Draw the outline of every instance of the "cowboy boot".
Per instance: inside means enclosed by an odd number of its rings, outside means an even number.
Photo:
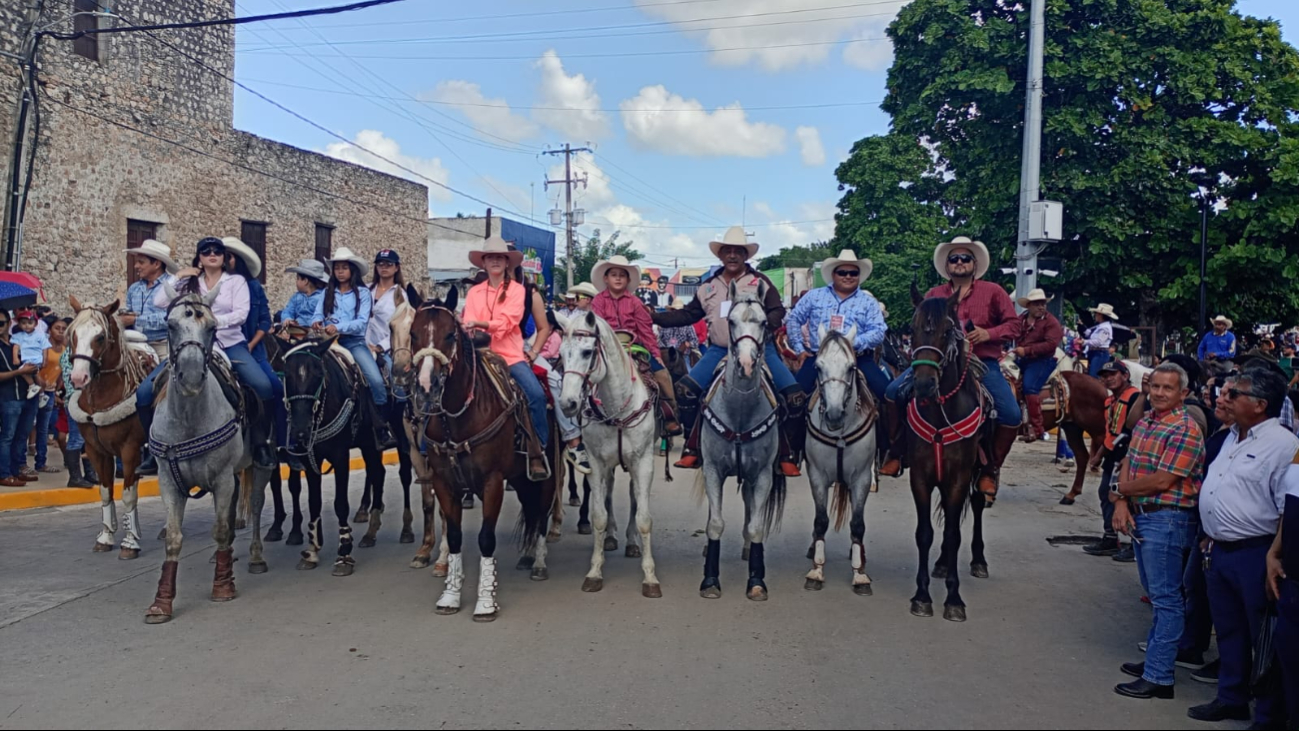
[[[883,403],[883,412],[889,436],[890,447],[885,456],[886,458],[880,469],[880,475],[891,477],[900,477],[904,470],[901,457],[903,444],[902,419],[901,421],[900,407],[894,402],[886,399]]]
[[[81,453],[81,449],[75,450],[64,449],[63,452],[65,466],[69,475],[66,487],[74,488],[92,488],[98,485],[89,481],[83,476]]]
[[[677,418],[678,410],[676,396],[670,373],[665,369],[652,374],[659,387],[660,395],[660,407],[663,411],[663,430],[665,436],[679,436],[684,432]]]
[[[676,462],[674,466],[680,469],[699,469],[702,462],[700,454],[700,433],[698,396],[691,390],[683,387],[678,395],[677,403],[679,408],[680,422],[687,427],[689,431],[686,443],[683,447],[681,459]]]
[[[386,402],[383,406],[375,405],[372,398],[368,400],[371,405],[372,422],[377,446],[382,452],[396,447],[397,441],[388,425],[390,420],[389,415],[392,402]]]
[[[779,465],[780,471],[787,477],[800,477],[801,473],[799,466],[801,462],[806,439],[806,395],[799,386],[793,386],[784,393],[786,404],[786,414],[780,425],[782,452]]]
[[[999,425],[994,435],[993,450],[989,463],[985,467],[979,480],[978,487],[985,497],[989,506],[994,503],[998,492],[1000,471],[1018,435],[1018,427],[1012,427]]]
[[[546,456],[546,452],[536,432],[529,412],[526,403],[522,401],[516,412],[516,418],[523,427],[525,434],[525,442],[528,458],[528,471],[527,479],[534,482],[544,481],[550,477],[551,473]],[[472,493],[466,496],[465,504],[471,503]]]
[[[1042,402],[1040,394],[1034,394],[1024,396],[1025,405],[1029,416],[1029,432],[1023,437],[1024,443],[1032,443],[1039,440],[1045,432],[1044,423],[1044,417],[1042,411]]]

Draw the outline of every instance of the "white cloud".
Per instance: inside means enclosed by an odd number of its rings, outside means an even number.
[[[826,153],[818,129],[810,126],[800,126],[795,131],[795,135],[800,145],[802,162],[808,166],[820,166],[826,162]]]
[[[849,3],[827,0],[713,0],[704,6],[688,3],[663,3],[658,0],[635,0],[646,14],[671,22],[690,39],[701,39],[706,47],[713,50],[712,59],[721,65],[736,66],[756,63],[768,71],[777,71],[824,61],[840,41],[882,38],[885,29],[908,0],[843,7]],[[864,40],[846,45],[845,61],[860,68],[877,69],[879,57],[891,58],[891,49],[887,40]],[[720,49],[747,49],[727,51]]]
[[[754,227],[755,239],[762,244],[761,255],[772,254],[784,248],[807,245],[814,242],[827,241],[833,237],[835,224],[833,218],[838,206],[834,201],[804,203],[796,207],[795,217],[779,217],[768,204],[761,201],[750,206],[765,219],[762,225]],[[807,220],[813,223],[800,223]]]
[[[430,199],[443,202],[451,200],[452,196],[449,191],[429,182],[428,178],[445,185],[449,183],[449,174],[439,158],[420,158],[402,153],[399,143],[377,130],[362,130],[353,138],[357,146],[342,142],[332,143],[325,148],[325,154],[338,159],[367,167],[425,185],[429,188]],[[417,175],[402,169],[396,165],[415,171]]]
[[[551,129],[577,141],[595,140],[605,136],[609,130],[608,117],[600,108],[601,102],[593,81],[588,81],[584,74],[567,75],[557,52],[549,49],[535,64],[541,71],[538,107],[532,114],[535,120]]]
[[[536,136],[539,131],[536,124],[522,116],[514,114],[504,99],[489,99],[484,96],[478,84],[459,80],[442,81],[432,92],[421,95],[421,99],[455,106],[474,126],[491,135],[517,140]]]
[[[784,152],[786,132],[782,127],[767,123],[749,121],[743,107],[737,103],[707,113],[697,100],[688,100],[670,92],[662,85],[644,87],[636,97],[621,102],[623,123],[633,144],[667,154],[708,157],[732,156],[741,157],[765,157]],[[658,111],[667,109],[691,111]]]

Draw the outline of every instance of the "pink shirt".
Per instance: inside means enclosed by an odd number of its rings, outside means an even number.
[[[616,298],[606,290],[596,295],[592,302],[592,311],[605,320],[616,330],[632,332],[635,338],[635,343],[646,348],[654,358],[661,362],[662,358],[650,315],[643,302],[637,297],[628,293]]]
[[[562,336],[560,331],[556,329],[551,334],[539,354],[548,360],[556,358],[560,353],[562,342]]]
[[[216,338],[218,345],[224,349],[247,341],[242,331],[242,327],[250,312],[250,295],[246,279],[239,274],[223,273],[218,283],[220,291],[212,306],[212,310],[218,324]],[[155,304],[164,308],[170,304],[165,292],[165,288],[159,287],[154,297]],[[199,276],[199,294],[206,295],[209,291],[205,277]],[[178,290],[187,282],[189,278],[178,281],[175,286]]]
[[[509,284],[503,303],[498,301],[502,287],[492,287],[489,281],[471,287],[467,295],[462,317],[463,322],[485,322],[489,324],[487,331],[491,338],[491,350],[502,357],[509,366],[525,361],[523,336],[520,327],[524,312],[524,287],[518,283]]]

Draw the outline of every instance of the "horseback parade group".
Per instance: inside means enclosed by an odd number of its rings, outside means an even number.
[[[294,516],[287,543],[304,546],[298,570],[317,568],[323,541],[321,478],[333,471],[338,540],[334,576],[355,571],[348,483],[352,449],[359,450],[365,470],[364,496],[354,522],[369,523],[360,547],[373,547],[385,510],[383,451],[395,447],[405,499],[401,542],[413,542],[410,488],[419,484],[424,540],[411,564],[446,578],[435,612],[454,615],[466,600],[463,513],[481,500],[478,587],[470,596],[475,621],[493,621],[498,615],[497,525],[508,490],[519,500],[520,568],[539,581],[548,579],[547,543],[560,539],[563,483],[570,470],[587,485],[581,532],[594,534],[593,555],[582,591],[601,591],[606,551],[618,548],[611,506],[616,471],[630,476],[631,514],[625,555],[642,559],[643,597],[662,597],[652,551],[654,461],[674,436],[685,436],[678,469],[698,470],[697,488],[709,503],[701,596],[721,597],[724,483],[736,477],[745,508],[746,597],[767,599],[764,540],[779,524],[789,480],[807,470],[816,508],[805,588],[823,589],[831,513],[851,526],[851,586],[858,595],[872,594],[866,567],[864,506],[879,474],[900,478],[908,468],[918,519],[919,570],[910,612],[932,617],[929,556],[935,536],[930,514],[941,512],[944,538],[932,575],[947,582],[943,617],[964,621],[958,568],[963,513],[973,508],[972,575],[987,578],[981,515],[996,499],[1003,464],[1022,427],[1020,402],[1000,363],[1005,345],[1016,342],[1031,441],[1045,431],[1039,394],[1055,367],[1059,334],[1039,289],[1020,301],[1029,311],[1021,317],[1004,288],[982,279],[991,264],[985,245],[961,236],[936,247],[933,266],[946,283],[922,295],[914,284],[910,361],[883,362],[887,330],[883,306],[864,288],[873,264],[847,250],[822,265],[827,286],[807,292],[788,313],[776,287],[750,264],[759,247],[737,226],[709,246],[721,265],[685,304],[665,293],[652,308],[636,291],[641,268],[619,256],[599,263],[553,313],[522,272],[523,254],[498,236],[487,237],[469,259],[481,271],[463,299],[454,285],[442,299],[429,299],[403,279],[399,254],[383,249],[370,261],[343,247],[325,262],[306,259],[286,271],[298,288],[273,326],[258,255],[237,238],[204,238],[185,268],[156,240],[130,250],[139,278],[128,294],[129,307],[72,304],[77,313],[69,329],[69,412],[85,436],[87,454],[100,478],[103,520],[94,551],[111,552],[119,524],[112,489],[115,461],[121,464],[125,516],[120,558],[138,558],[143,528],[137,512],[139,466],[155,459],[167,519],[160,536],[167,552],[147,623],[171,620],[188,500],[210,495],[216,512],[213,602],[235,599],[233,541],[237,523],[252,528],[248,572],[267,572],[262,542],[284,539],[280,463],[287,463]],[[675,332],[703,321],[696,361],[660,345],[656,329]],[[261,519],[268,484],[275,501],[275,521],[263,537]],[[298,501],[304,475],[309,496],[306,536]]]

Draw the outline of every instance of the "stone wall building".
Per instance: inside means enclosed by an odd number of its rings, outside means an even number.
[[[77,41],[43,40],[39,56],[40,126],[33,181],[24,225],[21,268],[40,277],[56,310],[65,310],[69,293],[86,301],[107,302],[125,291],[130,273],[122,250],[152,236],[172,247],[178,261],[188,265],[198,240],[205,236],[238,236],[263,251],[272,309],[280,307],[294,290],[291,278],[280,273],[301,258],[319,256],[344,245],[368,257],[381,248],[393,248],[417,262],[427,247],[427,189],[422,185],[246,133],[233,128],[234,27],[218,27],[109,34]],[[120,18],[67,17],[96,3],[92,0],[16,0],[0,4],[0,53],[18,54],[28,33],[31,9],[39,8],[39,23],[67,33],[75,24],[132,25],[200,21],[234,16],[234,0],[115,0],[110,7]],[[5,141],[2,170],[7,187],[20,86],[18,62],[0,54],[0,139]]]

